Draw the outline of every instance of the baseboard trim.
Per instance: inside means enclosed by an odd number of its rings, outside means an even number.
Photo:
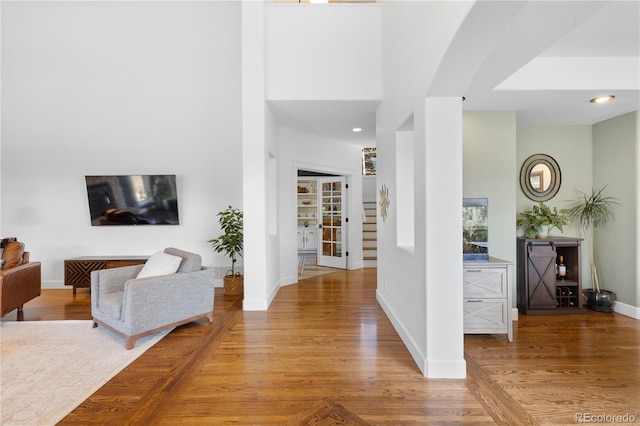
[[[427,362],[426,358],[406,331],[403,326],[398,320],[393,310],[386,302],[379,290],[376,290],[376,298],[388,318],[396,331],[407,348],[414,361],[420,370],[422,374],[426,377],[425,367]]]
[[[295,284],[296,284],[299,282],[297,274],[296,276],[291,276],[283,277],[280,281],[280,285],[281,287],[290,285]]]
[[[466,376],[466,363],[463,357],[460,361],[428,359],[422,352],[413,340],[400,321],[394,311],[387,303],[380,291],[376,289],[376,299],[380,305],[408,350],[414,361],[423,375],[428,378],[449,379],[464,379]]]
[[[614,305],[614,312],[636,319],[640,319],[640,308],[616,301]]]
[[[72,289],[72,286],[66,286],[64,285],[64,281],[54,280],[46,280],[41,281],[41,288],[44,289]]]

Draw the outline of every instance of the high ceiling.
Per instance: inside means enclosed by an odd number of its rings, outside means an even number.
[[[590,125],[640,108],[640,0],[625,1],[583,1],[477,2],[454,39],[433,82],[429,96],[461,95],[467,98],[462,107],[467,111],[516,111],[518,124],[545,125]],[[375,143],[375,102],[305,102],[271,103],[276,117],[282,125],[329,138],[370,146]],[[601,94],[614,94],[616,99],[606,104],[593,104],[588,100]],[[357,134],[350,131],[353,126],[363,127],[363,131]],[[469,40],[473,41],[474,51],[470,52]],[[467,87],[462,93],[458,93],[460,87]]]

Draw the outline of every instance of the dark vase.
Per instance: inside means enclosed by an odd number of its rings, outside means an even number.
[[[613,307],[615,303],[616,299],[616,295],[614,292],[606,290],[601,290],[598,292],[594,289],[584,289],[583,292],[586,298],[586,305],[589,309],[600,312],[613,312]]]

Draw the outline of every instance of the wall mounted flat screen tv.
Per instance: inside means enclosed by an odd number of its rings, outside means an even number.
[[[179,225],[176,179],[176,175],[105,175],[103,176],[85,176],[91,221],[92,226],[135,225]]]

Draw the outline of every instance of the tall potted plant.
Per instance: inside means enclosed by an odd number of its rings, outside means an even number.
[[[218,222],[223,233],[222,235],[209,241],[212,245],[215,251],[219,253],[225,253],[231,260],[232,264],[230,269],[224,278],[224,291],[225,295],[240,295],[243,291],[243,275],[235,270],[235,266],[238,256],[242,257],[243,247],[243,214],[240,210],[229,205],[226,209],[218,213]]]
[[[574,202],[569,208],[565,210],[571,219],[577,223],[579,227],[579,231],[588,243],[588,251],[592,281],[592,289],[584,289],[583,292],[587,301],[587,307],[593,310],[605,312],[612,312],[616,296],[614,292],[600,288],[597,270],[594,257],[593,238],[593,231],[597,228],[601,227],[605,225],[614,218],[614,205],[619,204],[618,200],[613,197],[603,195],[604,187],[598,190],[592,189],[591,195],[580,191],[582,197]]]
[[[528,238],[545,238],[549,236],[549,231],[555,227],[562,232],[564,226],[570,224],[570,218],[564,213],[558,211],[556,207],[551,208],[541,201],[538,204],[533,206],[531,210],[526,211],[519,213],[516,219],[516,226],[524,228],[524,236]]]

